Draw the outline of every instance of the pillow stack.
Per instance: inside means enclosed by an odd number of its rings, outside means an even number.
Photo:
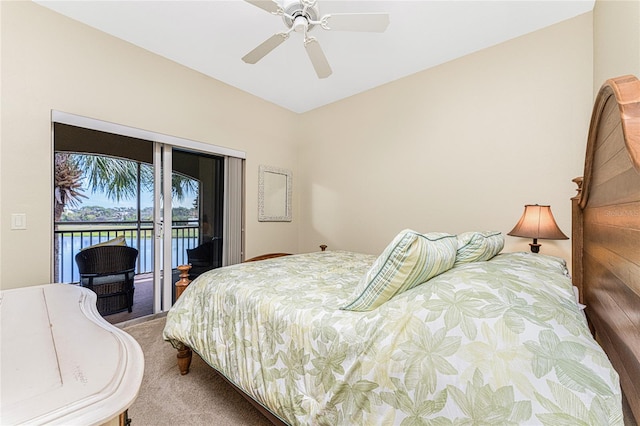
[[[453,267],[458,243],[456,236],[444,233],[435,233],[421,234],[411,230],[404,230],[398,234],[377,259],[356,287],[352,301],[341,309],[353,311],[368,311],[376,308],[396,295],[412,288]]]
[[[499,232],[467,232],[457,236],[444,233],[434,233],[422,234],[408,229],[400,232],[385,249],[357,285],[350,303],[340,309],[352,311],[369,311],[374,309],[401,293],[419,285],[457,265],[472,262],[490,260],[504,248],[504,236]]]

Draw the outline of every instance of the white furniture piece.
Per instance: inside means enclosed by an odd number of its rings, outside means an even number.
[[[144,367],[144,357],[139,344],[128,334],[107,322],[97,313],[95,293],[85,288],[67,284],[50,284],[0,291],[1,346],[0,351],[1,385],[0,402],[0,423],[4,425],[25,424],[33,425],[46,424],[85,425],[117,424],[126,422],[126,411],[136,397],[141,385]]]

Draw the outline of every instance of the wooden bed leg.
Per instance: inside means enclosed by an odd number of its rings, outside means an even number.
[[[192,352],[190,348],[185,345],[181,344],[181,346],[178,350],[177,361],[181,376],[188,374],[190,366],[192,359]]]
[[[191,269],[191,265],[190,264],[186,265],[180,265],[176,267],[180,271],[179,280],[175,284],[176,289],[175,296],[177,300],[188,286],[191,281],[189,278],[189,270]]]

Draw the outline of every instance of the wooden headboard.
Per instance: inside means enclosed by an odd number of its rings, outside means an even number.
[[[632,75],[606,80],[599,92],[594,105],[588,138],[583,178],[574,179],[579,185],[579,193],[573,200],[573,282],[579,289],[582,302],[587,305],[586,312],[593,332],[619,374],[622,388],[636,421],[640,418],[640,81]]]

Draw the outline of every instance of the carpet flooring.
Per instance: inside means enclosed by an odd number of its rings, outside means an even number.
[[[267,419],[208,366],[198,355],[194,354],[189,374],[181,377],[176,362],[176,350],[161,338],[165,322],[163,317],[122,328],[136,339],[143,349],[145,360],[145,369],[139,395],[128,411],[132,426],[194,425],[237,425],[266,426],[271,424]]]

